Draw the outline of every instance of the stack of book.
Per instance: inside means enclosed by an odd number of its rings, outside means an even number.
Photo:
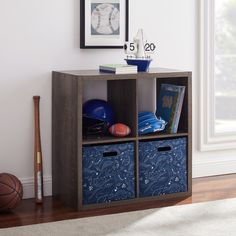
[[[156,115],[157,117],[161,117],[163,119],[168,123],[165,130],[168,133],[177,133],[183,103],[185,90],[185,86],[179,86],[171,84],[161,84],[160,92],[157,103],[157,108]]]
[[[100,72],[106,73],[121,74],[130,74],[137,73],[137,66],[130,65],[124,64],[103,64],[105,65],[100,65],[99,68]]]

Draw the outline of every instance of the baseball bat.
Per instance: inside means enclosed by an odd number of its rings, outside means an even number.
[[[33,96],[34,104],[34,113],[35,133],[35,137],[34,156],[34,174],[35,194],[35,199],[36,203],[42,203],[43,201],[43,170],[41,142],[40,127],[40,110],[39,108],[40,96]]]

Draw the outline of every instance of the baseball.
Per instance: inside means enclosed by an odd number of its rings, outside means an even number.
[[[93,28],[97,33],[98,34],[108,35],[113,34],[118,30],[120,26],[119,21],[120,18],[119,13],[119,9],[117,9],[114,5],[110,4],[100,4],[96,6],[92,12],[91,19],[91,24]]]

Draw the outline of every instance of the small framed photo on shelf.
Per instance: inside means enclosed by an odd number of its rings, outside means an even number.
[[[80,0],[80,48],[123,48],[125,41],[128,41],[128,4],[128,0]]]

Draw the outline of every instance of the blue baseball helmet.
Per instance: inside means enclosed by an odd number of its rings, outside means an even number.
[[[91,99],[84,103],[83,108],[83,117],[88,118],[94,119],[100,121],[104,121],[106,122],[108,127],[114,124],[115,122],[115,116],[114,112],[112,108],[108,103],[107,101],[98,99]]]
[[[145,134],[151,133],[164,130],[167,123],[166,121],[165,121],[161,118],[157,118],[154,113],[150,112],[139,112],[138,117],[138,130],[140,135]]]

